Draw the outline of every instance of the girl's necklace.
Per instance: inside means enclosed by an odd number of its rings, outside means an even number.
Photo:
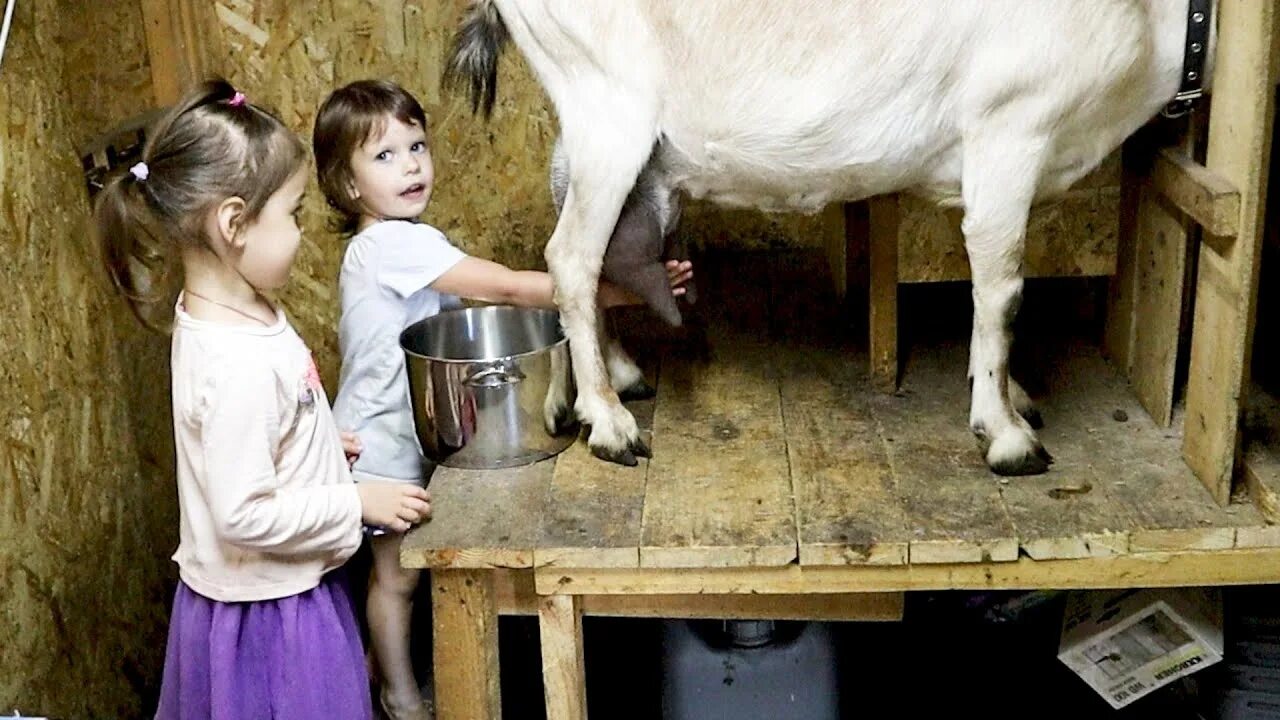
[[[192,291],[188,288],[184,288],[184,293],[229,310],[263,325],[269,327],[273,324],[265,321],[259,317],[239,309],[233,306],[213,299]]]

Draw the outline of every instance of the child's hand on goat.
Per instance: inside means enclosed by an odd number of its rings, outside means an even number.
[[[636,294],[611,282],[601,280],[599,294],[600,304],[604,307],[645,304],[645,300]],[[687,288],[683,286],[693,278],[692,263],[687,260],[683,261],[669,260],[664,263],[672,296],[679,297],[686,295]]]

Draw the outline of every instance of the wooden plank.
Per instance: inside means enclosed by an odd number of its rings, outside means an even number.
[[[1186,464],[1176,462],[1176,448],[1180,438],[1176,431],[1158,429],[1130,394],[1115,393],[1112,406],[1097,406],[1092,414],[1097,430],[1087,444],[1099,482],[1105,484],[1110,494],[1134,518],[1129,528],[1129,549],[1133,553],[1184,550],[1214,550],[1235,548],[1237,528],[1264,524],[1254,508],[1246,505],[1217,506]],[[1124,423],[1107,422],[1117,415],[1128,418]]]
[[[1274,108],[1273,95],[1275,80],[1272,61],[1276,32],[1276,9],[1272,0],[1220,0],[1218,7],[1220,33],[1216,51],[1206,167],[1240,190],[1241,215],[1238,234],[1233,242],[1207,238],[1200,248],[1186,405],[1187,409],[1183,451],[1188,462],[1219,504],[1228,502],[1238,448],[1242,397],[1246,389],[1257,296],[1257,277],[1264,216]]]
[[[968,429],[967,414],[968,405],[962,348],[954,348],[949,352],[932,350],[913,358],[912,372],[898,395],[872,395],[870,406],[884,440],[911,537],[908,556],[909,563],[1000,562],[1016,560],[1018,553],[1018,539],[999,495],[996,478],[988,469]]]
[[[1040,406],[1047,423],[1040,436],[1058,460],[1045,478],[1014,480],[1001,488],[1025,550],[1033,557],[1049,557],[1053,555],[1034,551],[1028,538],[1034,534],[1052,539],[1056,533],[1041,532],[1055,526],[1068,530],[1078,522],[1085,548],[1106,553],[1206,549],[1229,549],[1237,546],[1237,530],[1262,524],[1259,515],[1246,504],[1219,509],[1180,457],[1180,437],[1177,430],[1161,428],[1145,413],[1120,376],[1091,349],[1076,346],[1073,350],[1045,350],[1046,359],[1035,363],[1048,379],[1047,394]],[[1037,487],[1047,494],[1020,501],[1019,494]],[[1049,483],[1062,483],[1056,488],[1038,483]],[[1072,510],[1085,514],[1071,517]],[[1014,506],[1029,503],[1023,510]]]
[[[1166,208],[1154,191],[1145,185],[1140,189],[1136,233],[1137,257],[1133,341],[1131,375],[1134,391],[1151,417],[1162,427],[1167,427],[1172,420],[1175,374],[1177,364],[1189,244],[1189,230],[1184,220]]]
[[[903,618],[904,600],[901,592],[874,593],[786,595],[580,595],[582,615],[590,616],[649,618],[811,620],[832,621],[897,621]],[[495,604],[499,615],[537,616],[541,597],[535,593],[533,570],[493,570]]]
[[[500,615],[538,615],[538,598],[534,589],[534,578],[532,570],[527,568],[518,570],[498,569],[488,571],[492,579],[496,612]]]
[[[654,421],[654,458],[650,462],[644,509],[640,565],[654,567],[711,567],[788,564],[796,558],[796,529],[777,374],[769,358],[769,347],[758,339],[717,332],[710,335],[712,359],[708,362],[686,356],[664,357]]]
[[[467,470],[439,467],[428,485],[432,496],[433,518],[407,533],[400,554],[402,566],[414,568],[524,568],[534,565],[534,550],[541,535],[541,522],[555,464],[553,459],[521,467],[499,470]]]
[[[1268,524],[1255,526],[1251,525],[1238,528],[1236,538],[1236,549],[1280,548],[1280,525]]]
[[[147,44],[149,65],[151,69],[153,91],[157,105],[166,106],[177,102],[188,89],[205,77],[211,56],[205,42],[209,28],[208,5],[190,0],[141,0],[141,4]]]
[[[837,301],[829,292],[795,292],[796,288],[822,288],[820,267],[811,253],[789,252],[777,254],[770,267],[773,354],[781,381],[783,421],[796,507],[801,564],[906,563],[909,536],[878,425],[868,409],[865,396],[869,388],[862,359],[849,351]]]
[[[1198,223],[1208,232],[1217,236],[1234,236],[1237,232],[1240,216],[1240,193],[1229,181],[1196,162],[1183,150],[1163,147],[1156,155],[1152,169],[1151,184],[1155,191],[1170,201],[1176,207]]]
[[[1074,432],[1066,443],[1057,442],[1054,449],[1082,455],[1095,477],[1094,488],[1127,517],[1128,552],[1232,549],[1236,544],[1237,528],[1263,524],[1255,510],[1247,505],[1217,506],[1186,464],[1178,461],[1181,438],[1176,428],[1159,428],[1131,392],[1127,392],[1119,375],[1089,351],[1078,351],[1068,365],[1071,377],[1057,381],[1062,388],[1054,397],[1066,397],[1059,414],[1046,415],[1046,434],[1053,433],[1056,425],[1077,423],[1084,432]]]
[[[1001,496],[1016,531],[1022,552],[1036,560],[1109,556],[1129,552],[1129,530],[1136,521],[1128,507],[1113,494],[1111,483],[1100,478],[1102,472],[1109,478],[1114,471],[1113,467],[1098,468],[1097,444],[1118,442],[1112,412],[1117,397],[1131,397],[1122,379],[1093,350],[1063,343],[1064,347],[1045,348],[1033,366],[1045,382],[1044,396],[1038,399],[1038,408],[1047,425],[1039,431],[1041,439],[1056,459],[1051,471],[1039,476],[999,479]],[[1161,457],[1167,462],[1179,462],[1176,442],[1167,442]],[[1149,433],[1159,435],[1160,431],[1149,421],[1143,427]],[[1197,486],[1186,472],[1193,490]]]
[[[1250,395],[1249,409],[1245,425],[1245,444],[1244,465],[1245,477],[1251,497],[1262,515],[1269,524],[1280,523],[1280,402],[1255,384]]]
[[[864,397],[868,388],[864,375],[853,372],[853,355],[794,349],[780,351],[780,358],[791,369],[782,375],[782,407],[787,439],[787,452],[796,500],[800,564],[905,564],[909,542],[906,513],[901,506],[883,437]]]
[[[718,594],[800,595],[805,594],[967,589],[972,590],[1087,589],[1273,584],[1280,581],[1280,547],[1213,551],[1156,552],[1100,557],[1037,561],[1026,557],[1013,562],[872,566],[804,567],[796,565],[774,568],[592,570],[538,569],[534,573],[539,594],[629,595]]]
[[[699,302],[709,321],[707,358],[676,352],[663,357],[653,424],[654,457],[650,462],[643,515],[640,560],[641,566],[700,567],[787,563],[796,559],[796,537],[793,499],[782,422],[778,377],[767,342],[770,323],[770,259],[768,254],[747,253],[723,256],[702,276],[712,278]]]
[[[639,565],[639,550],[645,490],[650,460],[641,458],[636,467],[625,467],[603,462],[592,455],[584,441],[580,441],[560,455],[557,459],[535,553],[535,563],[583,567],[635,567]],[[655,398],[626,403],[627,407],[635,417],[645,442],[652,444],[652,426]],[[656,359],[648,359],[640,364],[649,381],[657,384],[658,366]]]
[[[1143,133],[1127,139],[1122,148],[1122,175],[1118,225],[1116,270],[1110,283],[1104,342],[1105,353],[1127,375],[1131,368],[1136,325],[1134,315],[1137,299],[1138,258],[1137,225],[1139,200],[1145,180],[1141,173],[1146,159],[1150,156],[1151,148]]]
[[[583,614],[595,616],[642,617],[696,619],[820,620],[825,621],[897,621],[902,619],[904,605],[902,593],[819,594],[786,596],[748,595],[589,595],[583,596]]]
[[[442,569],[431,572],[434,639],[433,653],[436,717],[440,720],[501,720],[497,633],[498,617],[494,601],[493,574],[487,571]]]
[[[586,684],[581,602],[578,597],[561,595],[539,598],[539,624],[546,710],[546,717],[567,720],[587,720]]]
[[[869,335],[870,375],[873,387],[881,392],[892,392],[897,388],[899,379],[898,296],[899,269],[898,264],[898,244],[899,218],[898,197],[890,195],[868,199],[869,215],[868,255],[869,271]]]

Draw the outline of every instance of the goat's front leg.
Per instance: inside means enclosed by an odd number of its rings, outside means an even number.
[[[972,384],[970,427],[982,446],[988,466],[1000,475],[1021,475],[1043,473],[1052,461],[1028,422],[1013,409],[1008,366],[1013,324],[1022,296],[1025,229],[1045,150],[1044,139],[1032,137],[1011,138],[1008,132],[994,132],[965,138],[963,188],[965,207],[963,230],[972,273],[974,310],[974,328],[970,360]]]
[[[1043,419],[1033,400],[1011,374],[1008,380],[1008,392],[1009,400],[1014,410],[1026,420],[1033,429],[1039,429],[1043,427]],[[975,310],[973,322],[969,360],[967,375],[971,391],[975,375],[977,355],[979,350],[978,335],[978,321]]]
[[[561,214],[544,254],[555,286],[555,298],[570,348],[577,395],[574,411],[590,429],[588,444],[594,456],[625,465],[637,465],[637,457],[649,457],[650,451],[641,439],[634,417],[622,405],[610,379],[601,348],[597,299],[598,284],[604,252],[624,202],[652,146],[652,137],[634,136],[629,143],[597,127],[594,131],[565,136],[565,146],[569,155],[570,181]]]

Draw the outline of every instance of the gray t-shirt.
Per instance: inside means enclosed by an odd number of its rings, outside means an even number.
[[[455,297],[434,291],[429,286],[467,255],[450,244],[440,231],[426,224],[396,220],[379,222],[353,237],[347,246],[340,273],[341,316],[339,322],[339,346],[342,358],[339,386],[332,409],[339,429],[356,433],[364,447],[352,470],[355,480],[386,480],[423,483],[430,469],[421,451],[414,428],[407,375],[398,336],[408,325],[460,304]]]

